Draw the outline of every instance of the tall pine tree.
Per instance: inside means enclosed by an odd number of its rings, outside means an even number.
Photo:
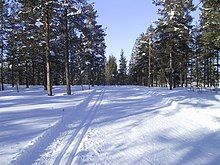
[[[124,55],[124,51],[122,49],[121,52],[119,62],[118,76],[118,80],[120,85],[124,85],[126,84],[127,74],[127,63],[126,59]]]

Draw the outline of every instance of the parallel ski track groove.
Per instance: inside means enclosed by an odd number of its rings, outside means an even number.
[[[68,113],[65,117],[68,119],[61,119],[53,126],[47,130],[35,141],[33,145],[28,146],[25,150],[13,160],[9,163],[11,164],[16,165],[24,164],[23,165],[29,164],[33,164],[40,156],[45,150],[47,146],[51,144],[57,137],[59,137],[62,132],[64,127],[71,122],[70,118],[68,118],[71,113],[71,111],[69,115]],[[80,104],[76,106],[76,109],[81,107],[85,108],[84,106],[88,104],[92,99],[94,95],[96,92],[96,90],[93,90],[89,95],[89,96],[85,98],[85,100],[80,103]],[[35,151],[35,154],[32,153]],[[37,155],[36,153],[37,150]],[[28,159],[28,163],[27,161]]]
[[[66,144],[59,155],[55,160],[53,164],[55,165],[59,165],[60,164],[62,159],[66,153],[70,146],[73,141],[76,141],[76,144],[75,144],[73,149],[70,154],[66,163],[64,163],[68,165],[71,164],[77,152],[78,148],[79,147],[82,140],[84,136],[88,130],[90,126],[90,125],[94,118],[101,104],[104,94],[104,89],[102,89],[95,103],[94,104],[90,109],[87,115],[83,120],[77,127],[73,135],[71,136]],[[77,137],[78,135],[78,139]]]

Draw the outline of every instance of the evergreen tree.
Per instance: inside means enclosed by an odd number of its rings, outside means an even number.
[[[117,83],[117,78],[118,74],[117,69],[117,61],[116,59],[112,54],[108,59],[105,66],[105,72],[106,84],[111,85],[116,85]]]
[[[148,35],[143,33],[137,38],[132,54],[132,58],[129,64],[129,76],[135,77],[132,80],[133,84],[143,85],[147,85],[148,84],[149,72],[149,64],[150,66],[149,59],[149,48],[150,44],[149,43],[150,39]]]
[[[137,39],[136,42],[133,48],[131,56],[128,67],[128,82],[130,85],[134,85],[136,83],[135,76],[135,55],[134,51],[135,53],[135,48],[137,43]]]
[[[190,57],[189,61],[189,65],[190,77],[191,83],[196,83],[196,86],[199,87],[199,85],[203,82],[202,79],[204,73],[205,73],[202,63],[203,65],[202,52],[202,41],[201,39],[202,35],[201,31],[201,27],[200,25],[196,25],[193,29],[192,31],[192,35],[193,37],[191,43],[191,47],[193,51]]]
[[[203,54],[204,64],[205,70],[204,79],[204,85],[211,86],[219,86],[219,67],[220,45],[220,27],[219,29],[220,23],[220,1],[216,0],[208,0],[204,1],[204,0],[201,2],[203,3],[201,19],[202,29],[202,34]]]
[[[105,35],[105,29],[97,23],[97,13],[94,8],[94,5],[89,3],[85,0],[64,0],[60,1],[54,0],[32,1],[23,0],[15,1],[4,1],[4,14],[2,15],[2,7],[1,10],[1,14],[4,18],[4,26],[1,26],[1,40],[2,45],[1,57],[0,62],[4,64],[4,70],[2,65],[1,76],[3,81],[3,72],[5,72],[4,77],[5,83],[11,83],[13,87],[15,83],[23,85],[26,84],[26,88],[30,85],[44,85],[48,92],[49,97],[52,95],[52,84],[61,85],[67,85],[67,94],[71,94],[70,84],[76,84],[89,83],[93,85],[103,83],[104,81],[105,53],[105,48],[106,48],[104,39]]]
[[[163,59],[164,63],[170,65],[165,66],[166,74],[169,78],[169,85],[170,89],[179,85],[183,86],[184,82],[187,87],[187,72],[188,74],[187,66],[190,50],[189,44],[190,38],[190,33],[192,18],[189,13],[194,10],[194,6],[191,0],[186,0],[180,1],[174,0],[170,1],[166,0],[165,1],[159,0],[154,0],[154,4],[161,6],[158,13],[162,16],[157,22],[157,26],[156,31],[159,39],[156,44],[160,44],[164,54],[159,56]]]
[[[88,43],[85,46],[84,44],[85,60],[87,61],[88,65],[88,69],[89,85],[90,83],[93,87],[94,86],[94,82],[101,78],[101,77],[96,75],[105,69],[103,64],[105,59],[104,53],[105,55],[105,47],[104,39],[105,33],[101,25],[98,25],[96,20],[97,16],[97,12],[98,11],[94,10],[94,5],[92,4],[90,4],[85,7],[86,21],[85,27],[83,31],[84,37],[84,42]]]
[[[124,51],[122,49],[121,52],[119,62],[118,78],[119,83],[118,81],[118,83],[121,85],[125,85],[126,84],[127,70],[127,63],[126,59],[124,55]]]

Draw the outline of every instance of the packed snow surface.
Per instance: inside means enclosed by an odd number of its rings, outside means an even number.
[[[115,86],[97,87],[81,91],[80,87],[73,87],[73,95],[69,96],[65,94],[65,87],[54,87],[54,96],[51,97],[47,96],[42,87],[32,87],[29,89],[22,88],[18,94],[15,89],[8,88],[5,92],[0,91],[0,165],[11,164],[27,165],[34,164],[62,164],[118,164],[122,165],[133,164],[154,164],[158,165],[183,164],[219,164],[220,160],[220,95],[215,91],[194,91],[187,89],[175,89],[171,91],[164,88],[152,88],[132,86]]]

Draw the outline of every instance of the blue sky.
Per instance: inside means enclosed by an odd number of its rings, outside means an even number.
[[[98,18],[98,22],[107,28],[106,33],[107,33],[106,40],[106,46],[107,44],[106,53],[107,57],[112,54],[118,58],[120,54],[122,48],[123,49],[128,61],[130,58],[131,52],[134,45],[136,39],[141,33],[146,31],[147,27],[154,21],[158,18],[157,12],[157,8],[153,5],[151,0],[90,0],[95,3],[95,7],[98,12],[99,17]],[[198,18],[198,12],[194,13],[195,18]],[[199,0],[194,0],[194,4],[198,4]]]

